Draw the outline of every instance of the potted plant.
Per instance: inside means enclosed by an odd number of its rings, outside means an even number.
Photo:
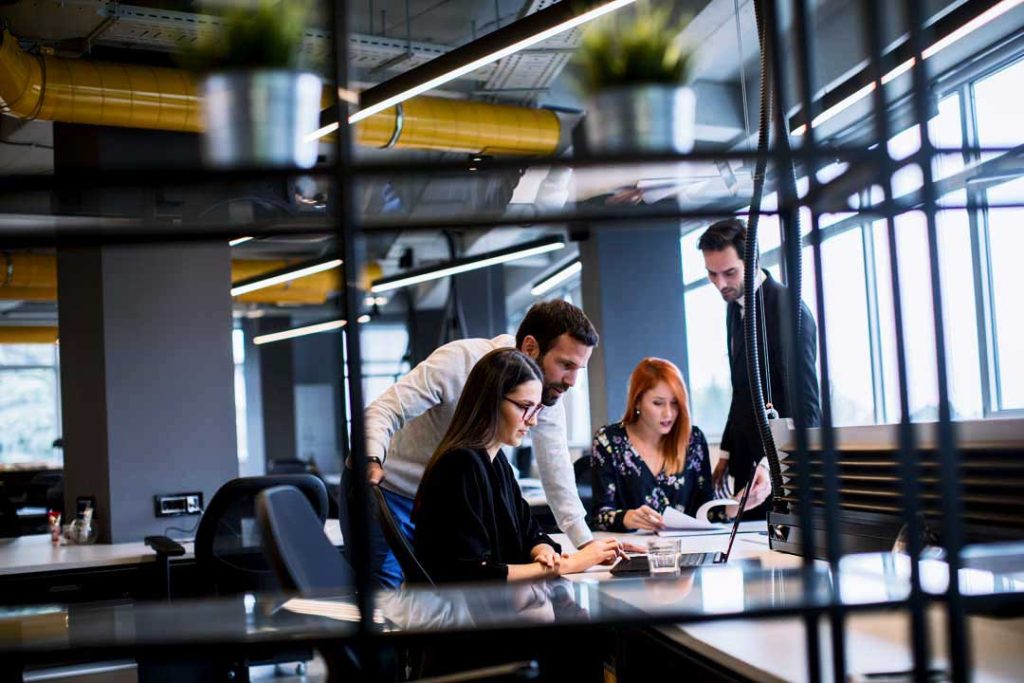
[[[689,54],[679,39],[684,23],[672,21],[669,9],[640,6],[632,15],[611,15],[591,25],[584,33],[574,63],[576,79],[585,99],[586,112],[585,127],[590,150],[607,153],[637,151],[691,151],[694,140],[694,94],[684,85],[689,75]]]
[[[318,75],[301,67],[306,12],[304,3],[294,0],[256,0],[255,4],[234,7],[208,28],[183,56],[185,65],[201,74],[199,85],[205,128],[203,139],[204,161],[216,167],[263,166],[291,166],[307,168],[316,164],[318,142],[308,138],[319,126],[322,83]]]

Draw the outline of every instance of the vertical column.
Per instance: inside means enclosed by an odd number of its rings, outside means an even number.
[[[296,459],[295,384],[293,350],[292,342],[287,340],[264,344],[259,347],[259,359],[264,451],[266,464],[276,460]],[[259,319],[257,324],[258,334],[266,334],[290,328],[292,324],[290,317],[268,317]]]
[[[686,354],[680,232],[676,221],[664,221],[664,227],[653,227],[646,218],[644,227],[605,226],[592,230],[588,239],[580,243],[583,307],[601,335],[601,340],[591,359],[589,374],[591,417],[594,428],[618,420],[623,415],[630,372],[643,357],[654,356],[669,360],[683,368]]]
[[[207,501],[221,484],[237,475],[231,336],[230,257],[227,244],[178,246],[102,247],[58,250],[58,296],[61,348],[61,384],[65,462],[66,509],[74,510],[78,495],[96,497],[96,521],[102,542],[136,541],[149,534],[162,534],[169,521],[155,516],[154,495],[201,491]]]
[[[507,318],[505,302],[505,293],[504,266],[498,265],[462,274],[455,277],[465,319],[468,336],[472,338],[492,338],[507,331]]]

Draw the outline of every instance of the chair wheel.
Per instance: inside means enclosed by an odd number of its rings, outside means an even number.
[[[295,674],[299,676],[304,676],[307,671],[307,666],[306,662],[298,662],[295,667]]]

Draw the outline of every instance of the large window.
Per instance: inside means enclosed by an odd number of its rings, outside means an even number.
[[[0,464],[36,463],[62,466],[61,452],[52,445],[60,435],[60,407],[57,345],[26,344],[22,345],[0,345]]]
[[[1007,176],[1004,169],[987,169],[1005,150],[982,154],[971,151],[981,146],[1015,147],[1024,143],[1024,131],[1014,115],[1014,96],[1024,88],[1024,59],[946,86],[928,130],[936,147],[966,150],[936,157],[932,169],[941,210],[935,219],[951,411],[956,419],[987,417],[1024,409],[1024,316],[1014,294],[1014,279],[1024,247],[1024,178]],[[886,222],[847,214],[822,217],[822,254],[833,411],[837,426],[897,421],[900,417],[890,247]],[[924,213],[910,210],[895,219],[896,252],[899,268],[911,418],[917,421],[937,418],[938,387],[928,231]],[[725,346],[724,303],[705,279],[702,260],[696,248],[700,228],[682,237],[690,384],[695,418],[710,436],[721,435],[731,391]],[[763,215],[759,238],[762,266],[777,276],[780,246],[777,218]],[[911,197],[922,188],[923,172],[913,163],[898,171],[892,179],[894,196]],[[894,159],[905,159],[920,148],[919,129],[915,125],[894,135],[887,146]],[[804,247],[804,300],[817,318],[811,249]],[[880,201],[881,187],[859,197],[862,205]],[[763,205],[774,208],[775,195],[767,194]],[[810,222],[803,216],[804,233]]]

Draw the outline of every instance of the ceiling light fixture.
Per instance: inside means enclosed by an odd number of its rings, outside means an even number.
[[[370,292],[377,293],[392,290],[520,259],[564,248],[567,244],[563,238],[547,238],[526,243],[505,249],[488,252],[438,265],[414,270],[377,280],[371,283]]]
[[[537,281],[531,289],[530,292],[532,296],[542,296],[559,285],[568,280],[582,271],[582,262],[577,258],[566,264],[553,273]]]
[[[1024,0],[1003,0],[976,16],[923,50],[922,57],[927,60],[958,41],[1024,2]],[[876,83],[872,81],[825,110],[812,120],[812,126],[817,127],[841,113],[869,95],[875,90]],[[884,85],[910,70],[916,62],[915,58],[911,57],[883,75],[880,82]],[[792,130],[792,136],[801,136],[807,133],[807,124],[801,124]]]
[[[342,259],[332,258],[303,263],[266,273],[234,283],[231,290],[231,296],[237,296],[261,289],[277,285],[338,267],[342,264]]]
[[[345,320],[338,319],[294,328],[277,332],[256,336],[253,339],[253,344],[260,345],[280,341],[313,334],[335,330],[343,328],[346,324]]]
[[[229,246],[236,246],[252,240],[255,238],[251,236],[245,236],[239,238],[233,239],[228,242]]]
[[[563,0],[446,53],[418,67],[363,91],[360,96],[360,108],[348,117],[348,123],[353,124],[425,92],[435,89],[466,74],[621,8],[632,4],[635,0],[594,1],[580,3],[570,0]],[[336,121],[327,124],[307,136],[307,141],[318,139],[337,130],[340,125]]]

